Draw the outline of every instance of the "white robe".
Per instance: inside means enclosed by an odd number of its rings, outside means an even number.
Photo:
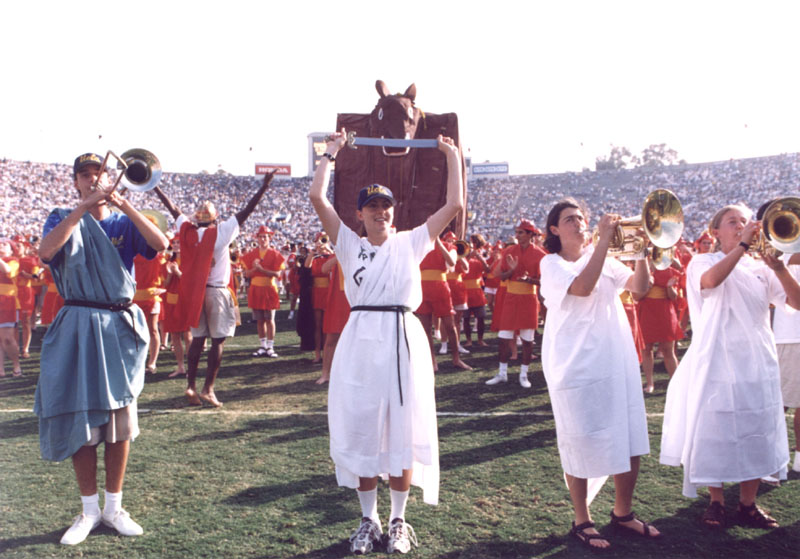
[[[422,326],[413,313],[422,300],[419,264],[433,246],[426,223],[410,231],[393,234],[378,248],[340,223],[336,247],[336,253],[343,270],[345,292],[351,307],[362,305],[378,306],[403,305],[412,309],[402,315],[392,312],[352,311],[336,348],[332,365],[328,405],[331,459],[335,462],[338,485],[356,488],[360,477],[401,476],[404,469],[413,469],[412,484],[422,488],[424,502],[438,504],[439,464],[433,369],[427,337]],[[397,369],[398,333],[399,337],[400,383]],[[402,386],[403,405],[399,401]]]
[[[779,281],[770,269],[749,257],[743,257],[725,280],[716,288],[700,290],[701,275],[726,255],[718,252],[694,256],[687,270],[687,295],[692,312],[693,334],[692,342],[670,382],[665,407],[660,460],[663,464],[684,467],[683,495],[696,498],[698,485],[719,487],[723,482],[740,482],[777,474],[784,479],[789,458],[788,440],[780,388],[780,379],[775,343],[769,323],[769,303],[785,306],[785,294]]]
[[[643,394],[637,356],[628,319],[619,296],[633,271],[611,257],[606,259],[600,276],[591,294],[585,298],[567,294],[568,287],[586,266],[594,250],[590,248],[575,262],[567,261],[557,254],[547,255],[541,262],[541,290],[547,310],[542,349],[542,363],[555,419],[558,446],[563,470],[571,476],[582,478],[596,478],[630,471],[630,458],[650,453]]]

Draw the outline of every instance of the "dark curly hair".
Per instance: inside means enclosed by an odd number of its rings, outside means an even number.
[[[568,197],[557,202],[553,207],[548,214],[545,228],[546,236],[543,244],[547,251],[552,254],[557,254],[562,250],[560,238],[551,232],[551,226],[558,226],[560,214],[564,209],[573,208],[580,210],[588,223],[589,218],[588,211],[582,203],[572,197]]]

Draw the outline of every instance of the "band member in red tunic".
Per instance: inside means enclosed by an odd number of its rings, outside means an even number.
[[[327,304],[330,281],[328,273],[323,272],[322,268],[326,261],[333,256],[329,244],[327,235],[321,231],[315,238],[315,246],[310,250],[305,262],[305,266],[311,269],[313,279],[312,302],[314,313],[314,329],[315,357],[311,363],[322,363],[322,352],[324,339],[323,328],[324,316]]]
[[[493,269],[499,258],[505,245],[499,240],[493,245],[487,245],[487,249],[488,253],[486,259],[487,264],[489,268],[484,275],[484,291],[488,308],[493,314],[495,309],[496,295],[500,287],[501,281],[495,274]]]
[[[40,261],[40,265],[42,270],[41,275],[45,292],[42,307],[41,320],[41,324],[45,326],[51,324],[56,315],[65,302],[58,292],[49,267]]]
[[[471,348],[472,343],[471,336],[472,332],[470,316],[476,317],[477,345],[482,346],[489,345],[483,340],[485,329],[485,313],[486,299],[482,287],[482,277],[489,269],[489,265],[481,253],[486,243],[482,236],[479,234],[470,236],[472,249],[467,258],[468,270],[463,276],[463,281],[466,292],[468,309],[464,316],[463,325],[466,341],[464,345]]]
[[[422,324],[429,341],[433,363],[434,371],[438,370],[438,366],[433,354],[433,344],[431,333],[434,318],[442,320],[442,336],[450,342],[450,349],[453,364],[458,367],[467,370],[472,368],[461,360],[458,349],[458,336],[453,318],[454,312],[448,284],[446,280],[446,271],[456,264],[456,255],[455,251],[442,242],[441,238],[437,237],[435,243],[434,249],[430,251],[420,263],[422,288],[422,302],[415,312]]]
[[[467,309],[467,300],[466,291],[461,274],[468,272],[468,264],[464,257],[457,257],[455,265],[449,268],[446,274],[446,278],[450,292],[451,301],[454,312],[454,324],[459,353],[469,353],[469,351],[461,346],[460,341],[460,330],[464,314]],[[452,231],[447,231],[442,238],[446,246],[451,250],[457,250],[455,245],[456,237]],[[449,340],[443,340],[439,352],[440,355],[446,355],[448,351]]]
[[[8,239],[0,239],[0,343],[3,353],[12,361],[13,369],[13,376],[21,376],[22,372],[19,360],[19,350],[16,326],[18,319],[19,303],[17,297],[17,286],[15,281],[19,271],[19,263],[17,258],[13,256],[13,242]],[[0,376],[5,376],[2,359],[0,361]]]
[[[257,231],[257,247],[243,255],[242,260],[246,277],[251,279],[248,295],[248,306],[253,310],[253,315],[256,320],[260,346],[252,356],[278,357],[273,347],[276,329],[275,320],[275,311],[280,308],[280,302],[277,281],[284,269],[284,259],[280,252],[270,246],[271,237],[275,233],[263,225]]]
[[[640,324],[645,344],[642,354],[642,367],[645,374],[646,384],[645,391],[651,394],[654,390],[654,379],[653,375],[654,361],[653,349],[656,342],[664,359],[664,367],[671,378],[678,364],[675,348],[676,341],[683,338],[678,322],[677,316],[673,302],[677,296],[677,286],[680,272],[672,268],[664,270],[651,269],[653,284],[645,296],[640,300],[638,306]]]
[[[19,320],[22,332],[21,358],[29,358],[29,350],[32,334],[32,319],[35,309],[35,295],[33,285],[33,280],[38,279],[39,267],[39,257],[33,253],[32,248],[25,237],[19,235],[14,238],[15,244],[15,255],[18,259],[19,265],[19,271],[16,279],[17,287],[17,296],[19,303]]]
[[[158,355],[160,350],[161,340],[158,323],[161,312],[162,296],[164,289],[162,285],[162,279],[166,262],[166,255],[162,252],[150,261],[139,254],[134,259],[134,270],[136,282],[136,290],[133,302],[139,306],[145,314],[150,335],[150,341],[148,357],[145,372],[152,375],[156,372]],[[155,219],[148,215],[144,216],[156,225]]]
[[[350,314],[350,306],[344,290],[343,272],[335,255],[323,264],[322,271],[328,271],[330,278],[330,285],[323,322],[323,331],[325,338],[323,354],[323,365],[321,378],[317,379],[316,384],[323,384],[330,380],[330,371],[334,354],[338,341]]]
[[[530,388],[531,384],[527,376],[528,367],[532,358],[532,348],[535,331],[538,325],[538,316],[539,304],[537,296],[537,288],[540,276],[539,263],[546,253],[532,243],[537,230],[532,222],[523,218],[514,230],[518,244],[507,247],[503,252],[500,262],[499,277],[503,280],[509,280],[502,302],[502,308],[498,325],[499,351],[499,373],[485,384],[492,385],[507,381],[508,360],[511,356],[515,330],[519,330],[523,351],[519,383],[524,388]]]
[[[181,267],[180,240],[178,236],[174,236],[171,240],[171,253],[165,266],[165,273],[163,284],[166,290],[163,299],[164,316],[162,326],[165,335],[171,335],[173,351],[177,364],[175,371],[169,374],[169,379],[186,374],[185,363],[185,356],[188,352],[192,339],[190,330],[182,317],[187,313],[179,307],[183,304],[180,298],[180,288],[182,273]]]

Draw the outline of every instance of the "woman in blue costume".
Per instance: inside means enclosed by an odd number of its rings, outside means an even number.
[[[71,456],[84,509],[61,539],[62,544],[74,545],[84,540],[101,521],[124,535],[140,535],[144,531],[121,507],[122,489],[130,442],[138,433],[136,399],[142,389],[149,338],[143,314],[136,305],[130,305],[136,288],[131,273],[134,255],[140,254],[150,259],[168,246],[168,241],[158,228],[111,188],[106,173],[100,173],[102,158],[89,152],[76,158],[73,169],[74,183],[81,201],[74,210],[55,209],[45,223],[39,255],[50,266],[59,293],[66,301],[44,338],[42,344],[40,377],[36,391],[34,412],[39,416],[41,454],[45,460],[60,461]],[[105,440],[106,492],[103,512],[99,509],[96,478],[97,466],[97,445]],[[119,212],[110,212],[109,203],[119,208]]]

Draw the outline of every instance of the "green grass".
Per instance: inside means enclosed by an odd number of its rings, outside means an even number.
[[[297,346],[298,340],[284,310],[279,313],[276,361],[250,357],[256,343],[254,324],[244,324],[228,342],[217,387],[223,410],[185,406],[183,379],[166,379],[175,366],[171,355],[162,354],[157,375],[148,378],[139,402],[141,435],[133,445],[126,479],[124,505],[145,530],[144,537],[124,538],[101,526],[82,544],[71,549],[57,542],[81,507],[70,462],[49,463],[39,459],[36,417],[30,412],[38,367],[38,352],[24,362],[24,377],[0,379],[0,553],[5,557],[199,558],[204,557],[348,557],[347,538],[361,516],[355,492],[337,487],[328,451],[325,389],[313,384],[320,371]],[[489,388],[482,383],[496,372],[496,340],[489,336],[490,347],[466,357],[474,372],[457,371],[442,357],[437,382],[442,480],[439,507],[423,505],[420,491],[412,488],[407,517],[415,528],[422,547],[412,552],[417,557],[465,558],[512,557],[594,557],[566,536],[572,515],[555,444],[555,430],[540,367],[534,365],[533,388],[524,392],[516,382],[517,365],[512,365],[510,383]],[[634,504],[637,514],[655,523],[665,536],[659,544],[616,536],[610,557],[797,557],[800,552],[800,476],[793,472],[780,489],[763,485],[759,500],[784,526],[771,532],[734,527],[715,533],[702,529],[697,521],[706,504],[705,495],[695,501],[681,497],[681,470],[657,464],[666,376],[658,373],[656,394],[647,397],[652,453],[644,458]],[[609,482],[592,505],[595,520],[604,534],[613,500],[613,484]],[[388,489],[382,484],[378,506],[384,518],[388,513]],[[735,486],[727,490],[728,509],[732,512],[738,492]]]

